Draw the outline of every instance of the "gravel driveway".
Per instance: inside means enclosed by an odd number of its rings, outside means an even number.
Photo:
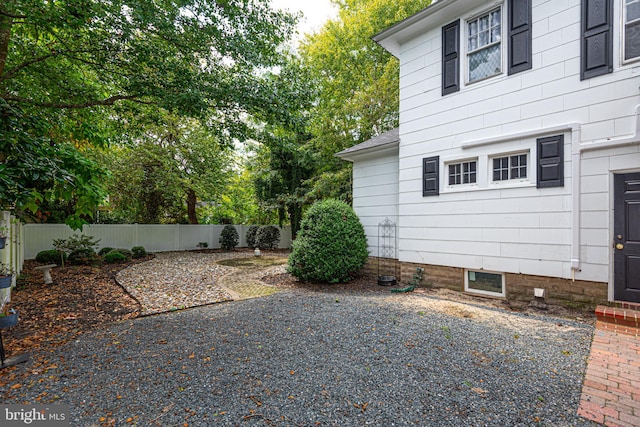
[[[62,348],[49,370],[41,372],[39,380],[11,392],[12,396],[3,403],[69,403],[73,426],[125,425],[152,426],[499,426],[585,426],[596,425],[576,416],[593,327],[585,324],[549,317],[529,316],[409,294],[315,292],[298,290],[282,292],[271,296],[157,315],[105,326]]]

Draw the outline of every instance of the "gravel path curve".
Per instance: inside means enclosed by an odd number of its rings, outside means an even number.
[[[4,403],[69,403],[73,426],[129,425],[150,426],[532,426],[595,426],[576,415],[593,326],[551,317],[536,317],[439,300],[425,295],[318,292],[296,290],[282,292],[266,297],[210,306],[130,320],[98,329],[61,349],[51,368],[41,373],[39,380],[10,392]]]
[[[222,284],[223,277],[236,271],[238,269],[218,264],[218,260],[227,259],[252,257],[251,253],[245,251],[231,252],[203,252],[184,251],[180,252],[158,252],[155,259],[142,263],[133,265],[118,273],[116,280],[142,305],[141,314],[146,315],[159,313],[238,299],[237,294]]]

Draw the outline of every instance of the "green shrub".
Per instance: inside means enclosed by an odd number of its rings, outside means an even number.
[[[348,281],[352,275],[364,266],[368,258],[367,242],[363,226],[351,207],[345,203],[335,200],[326,200],[315,203],[306,213],[301,223],[301,228],[296,239],[293,243],[292,253],[289,258],[289,272],[296,277],[304,281],[314,281],[332,283]]]
[[[90,249],[95,252],[101,239],[96,239],[92,236],[74,234],[74,235],[66,239],[57,239],[53,240],[53,248],[64,251],[70,253],[76,250],[86,249]]]
[[[256,243],[255,239],[256,235],[257,232],[260,227],[256,225],[251,225],[248,229],[246,233],[246,239],[248,247],[252,248],[256,248]]]
[[[49,250],[42,251],[37,254],[35,259],[39,263],[48,264],[57,263],[61,263],[61,257],[66,260],[67,256],[65,252],[53,249]]]
[[[98,253],[99,256],[103,256],[107,254],[113,250],[115,248],[108,247],[104,247],[100,249]]]
[[[239,237],[238,233],[236,229],[233,225],[225,225],[221,233],[219,240],[220,246],[221,244],[222,249],[227,250],[233,250],[237,246],[239,241]]]
[[[280,240],[280,231],[278,227],[274,225],[265,225],[267,226],[262,226],[257,230],[255,238],[255,244],[258,248],[263,250],[268,249],[275,249],[278,247]]]
[[[74,249],[68,256],[68,263],[75,265],[94,265],[99,263],[100,259],[94,250],[90,248]]]
[[[133,255],[132,251],[128,249],[124,248],[117,248],[115,249],[114,249],[110,252],[118,252],[124,255],[127,259],[131,259]]]
[[[136,246],[131,249],[131,250],[133,258],[141,258],[146,256],[148,254],[147,253],[144,247],[140,246]]]
[[[125,261],[129,258],[125,255],[116,250],[114,250],[104,255],[104,261],[107,263],[116,263]]]

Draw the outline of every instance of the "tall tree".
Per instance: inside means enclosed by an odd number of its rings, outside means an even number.
[[[264,121],[261,132],[256,135],[259,141],[252,169],[256,195],[263,209],[277,211],[280,223],[290,223],[294,239],[301,223],[303,210],[310,200],[307,195],[309,189],[307,184],[313,175],[315,169],[308,151],[304,149],[311,137],[308,131],[309,123],[309,111],[317,95],[315,87],[309,84],[309,76],[307,70],[303,67],[298,58],[291,56],[288,61],[277,73],[273,73],[270,80],[279,99],[284,100],[287,107],[285,113],[260,116]]]
[[[56,158],[58,167],[49,172],[44,180],[31,174],[42,186],[16,189],[19,180],[5,182],[10,189],[0,194],[3,205],[15,208],[34,207],[45,197],[71,197],[95,205],[95,197],[85,197],[84,186],[76,186],[82,174],[95,172],[95,164],[79,170],[64,160],[64,154],[74,149],[81,158],[83,146],[100,144],[129,132],[128,125],[136,125],[137,115],[154,110],[138,108],[149,105],[196,117],[213,117],[209,125],[221,139],[229,141],[235,136],[246,136],[248,130],[243,121],[247,114],[268,110],[274,115],[281,106],[269,91],[259,70],[277,65],[280,57],[278,47],[290,37],[295,17],[283,12],[271,10],[268,0],[228,0],[224,1],[190,0],[155,2],[144,0],[59,0],[5,0],[0,5],[0,99],[4,114],[9,110],[12,122],[2,130],[11,133],[28,132],[33,144],[24,148],[23,153],[38,162]],[[2,139],[0,162],[16,147],[18,137],[11,135]],[[56,178],[62,172],[66,173],[66,181]],[[16,198],[15,191],[28,196]],[[59,190],[52,191],[54,181]]]
[[[228,182],[233,163],[231,149],[223,145],[204,127],[197,120],[181,118],[165,113],[163,123],[148,125],[144,134],[135,144],[114,148],[105,153],[95,155],[112,171],[109,181],[110,204],[117,217],[128,219],[129,221],[147,223],[182,222],[186,221],[192,224],[199,223],[196,209],[198,202],[216,202],[221,198]]]
[[[334,0],[339,9],[339,18],[328,22],[320,31],[307,37],[300,48],[300,54],[305,65],[312,72],[313,84],[319,88],[319,97],[311,111],[310,131],[314,136],[308,146],[315,154],[314,164],[319,165],[313,185],[312,196],[316,198],[331,197],[349,200],[351,190],[349,165],[345,162],[335,158],[335,153],[398,126],[399,78],[399,65],[397,59],[371,40],[372,36],[429,5],[431,0],[398,0],[391,2],[383,0]]]

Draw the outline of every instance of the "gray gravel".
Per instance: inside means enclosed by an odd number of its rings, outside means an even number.
[[[54,402],[70,404],[73,426],[113,425],[164,426],[273,426],[591,426],[596,425],[576,416],[593,326],[555,318],[506,313],[495,309],[474,307],[460,316],[429,308],[445,303],[426,296],[292,291],[252,300],[221,304],[143,318],[105,326],[60,349],[53,368],[39,374],[39,380],[12,391],[3,403]]]

